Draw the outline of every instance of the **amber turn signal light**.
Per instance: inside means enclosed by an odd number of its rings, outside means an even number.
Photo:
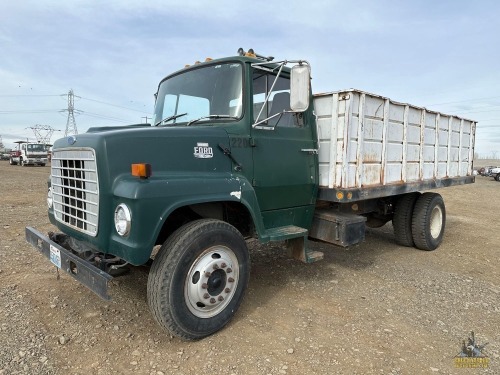
[[[152,174],[152,169],[150,164],[144,163],[136,163],[138,164],[133,164],[131,165],[131,169],[132,175],[137,177],[144,178],[149,178]]]

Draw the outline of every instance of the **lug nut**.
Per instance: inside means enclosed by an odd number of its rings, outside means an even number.
[[[203,297],[206,299],[210,298],[210,295],[207,293],[205,293]]]
[[[232,282],[230,283],[234,282],[234,280],[231,276],[229,279],[228,277],[228,282]]]
[[[201,287],[203,288],[201,289],[207,289],[208,288],[208,284],[207,283],[203,283]]]
[[[205,277],[207,277],[207,278],[211,276],[211,272],[207,272],[209,271],[205,272]]]
[[[213,303],[217,303],[216,302],[215,298],[211,298],[210,301],[210,303],[215,304]]]
[[[227,268],[226,273],[231,273],[232,271],[232,269],[231,268]]]
[[[215,265],[214,263],[213,268],[215,270],[219,269],[219,267],[216,263]]]
[[[227,267],[227,264],[223,262],[221,265],[222,269],[223,268]]]
[[[218,299],[219,301],[223,301],[224,299],[224,297],[223,296],[219,296]]]
[[[228,293],[231,291],[229,288],[225,288],[225,292]]]

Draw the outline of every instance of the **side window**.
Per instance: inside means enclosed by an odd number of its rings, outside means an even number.
[[[290,79],[280,76],[276,81],[276,75],[271,74],[262,71],[256,70],[253,75],[253,115],[254,121],[261,121],[270,117],[275,116],[264,123],[270,126],[281,126],[289,127],[298,126],[292,113],[282,113],[290,110]],[[268,103],[264,102],[269,93],[270,93]]]

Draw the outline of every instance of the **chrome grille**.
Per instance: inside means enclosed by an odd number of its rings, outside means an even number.
[[[56,220],[84,233],[94,236],[97,235],[99,204],[98,176],[94,150],[89,148],[83,149],[62,149],[53,151],[51,166],[51,181],[53,200],[53,209]]]

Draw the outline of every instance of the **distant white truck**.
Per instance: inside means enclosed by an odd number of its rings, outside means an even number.
[[[10,162],[10,165],[19,165],[23,166],[32,165],[36,165],[45,166],[48,161],[48,154],[47,145],[40,143],[35,143],[23,141],[16,141],[17,146],[15,150],[11,151],[9,162]]]
[[[495,180],[500,182],[500,167],[496,167],[491,169],[490,168],[489,174],[490,172],[490,176],[494,177]]]

